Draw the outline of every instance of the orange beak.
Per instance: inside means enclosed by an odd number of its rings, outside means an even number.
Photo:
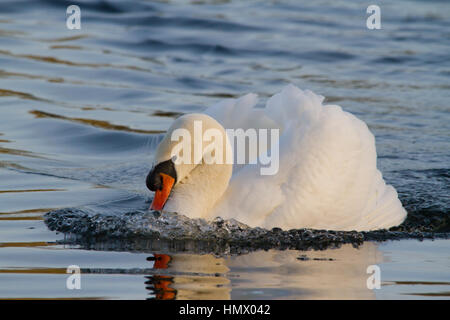
[[[167,269],[169,263],[172,259],[169,255],[163,254],[154,254],[155,262],[153,268],[158,269]]]
[[[164,206],[169,196],[175,181],[175,179],[168,175],[163,173],[159,173],[162,179],[162,190],[156,190],[155,193],[153,201],[151,206],[151,210],[155,210],[160,211]]]

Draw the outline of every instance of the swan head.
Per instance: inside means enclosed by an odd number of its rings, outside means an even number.
[[[152,210],[162,210],[170,194],[173,187],[177,181],[177,174],[174,162],[170,159],[159,163],[152,168],[147,176],[146,180],[146,184],[148,189],[155,192],[154,200],[153,201],[151,207]]]
[[[174,121],[157,147],[154,165],[148,174],[146,180],[147,188],[155,193],[151,208],[152,210],[183,211],[185,215],[192,216],[191,211],[197,212],[204,211],[211,207],[223,193],[231,176],[232,164],[225,163],[226,153],[232,153],[225,129],[213,118],[205,114],[194,114],[182,115]],[[211,154],[220,154],[222,158],[210,164]]]

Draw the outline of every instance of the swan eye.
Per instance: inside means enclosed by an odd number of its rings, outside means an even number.
[[[156,165],[152,168],[147,176],[146,181],[147,188],[152,191],[161,190],[163,189],[163,181],[161,175],[161,173],[171,176],[176,181],[177,176],[174,164],[170,158],[169,160],[161,162]]]

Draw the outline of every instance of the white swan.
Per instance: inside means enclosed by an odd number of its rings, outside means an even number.
[[[365,231],[392,227],[403,222],[407,214],[398,198],[396,190],[391,186],[386,184],[376,166],[375,139],[364,122],[335,105],[321,105],[324,98],[307,90],[303,91],[290,84],[268,100],[265,108],[255,108],[258,96],[249,94],[237,99],[226,100],[206,110],[204,114],[188,114],[176,119],[157,148],[154,166],[147,177],[147,187],[156,192],[152,208],[186,215],[191,218],[213,219],[217,216],[227,219],[234,218],[253,227],[257,226],[267,228],[279,227],[283,229],[304,228]],[[179,142],[170,141],[173,131],[182,128],[193,134],[195,120],[202,121],[204,131],[211,128],[224,132],[224,128],[279,128],[279,169],[276,175],[260,175],[260,165],[246,165],[233,168],[231,164],[208,164],[204,161],[198,164],[175,164],[172,158],[174,145]],[[225,143],[223,147],[224,152],[229,145]]]

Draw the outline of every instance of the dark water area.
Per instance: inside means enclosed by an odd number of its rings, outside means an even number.
[[[379,241],[410,239],[450,239],[449,218],[445,214],[429,212],[413,212],[402,225],[386,230],[380,230],[367,232],[302,229],[283,230],[279,228],[269,230],[262,228],[252,228],[234,219],[226,220],[219,217],[210,222],[200,219],[193,219],[173,213],[162,213],[148,210],[149,202],[137,196],[118,203],[110,202],[76,208],[65,208],[52,211],[44,214],[44,220],[49,229],[65,233],[65,239],[59,243],[80,245],[85,248],[107,247],[111,250],[151,251],[162,246],[180,251],[195,253],[212,253],[217,256],[246,253],[263,249],[294,250],[321,250],[338,248],[345,244],[351,244],[357,248],[365,241]],[[127,211],[131,203],[142,208]]]
[[[150,253],[173,255],[175,262],[187,252],[198,258],[212,255],[205,265],[212,266],[216,258],[234,274],[245,274],[264,260],[278,263],[280,255],[297,263],[298,250],[321,249],[307,254],[333,256],[339,261],[352,261],[349,256],[376,252],[388,252],[392,259],[415,264],[423,273],[411,273],[409,278],[388,267],[391,280],[376,297],[396,297],[406,286],[395,282],[419,278],[431,282],[444,282],[442,291],[428,283],[420,293],[448,292],[448,248],[448,240],[387,242],[378,249],[372,240],[449,238],[450,226],[450,5],[447,1],[401,1],[380,3],[382,30],[367,30],[366,25],[368,3],[363,1],[151,1],[34,1],[0,1],[0,254],[4,261],[0,268],[0,281],[21,281],[24,270],[42,270],[34,276],[37,292],[0,290],[0,297],[66,297],[66,291],[39,292],[40,284],[61,276],[59,271],[41,271],[47,268],[59,270],[77,262],[69,258],[76,255],[94,271],[111,255],[136,253],[146,259]],[[289,231],[250,229],[235,221],[216,221],[212,224],[171,216],[156,217],[147,210],[151,196],[145,185],[145,177],[151,166],[153,153],[164,132],[178,115],[201,111],[223,99],[238,97],[249,92],[258,93],[262,102],[289,83],[325,96],[326,102],[337,104],[366,122],[376,138],[378,166],[387,182],[396,188],[409,216],[404,224],[391,230],[368,233],[348,233],[302,230]],[[273,289],[273,283],[258,284],[254,290],[242,284],[207,278],[212,274],[227,272],[208,267],[206,285],[210,294],[227,282],[232,294],[218,297],[257,298],[260,290],[264,298],[320,297],[308,291]],[[66,29],[66,7],[75,3],[81,7],[81,30]],[[109,297],[98,279],[97,289],[81,296]],[[403,254],[409,247],[423,258],[410,262]],[[149,293],[129,296],[125,290],[118,290],[115,298],[142,297]],[[49,256],[48,262],[36,263],[27,260],[41,255]],[[435,261],[438,269],[430,270],[422,266],[425,260]],[[128,273],[130,265],[104,266],[112,272],[121,266]],[[183,295],[180,287],[178,297],[200,297],[189,291]],[[432,272],[441,272],[443,279],[428,278]],[[273,272],[272,266],[260,270],[260,276]],[[245,270],[245,256],[255,257]],[[179,275],[174,267],[163,276]],[[138,263],[141,276],[149,270]],[[309,272],[312,280],[323,275]],[[250,253],[231,258],[229,254]],[[427,251],[437,253],[426,258]]]

